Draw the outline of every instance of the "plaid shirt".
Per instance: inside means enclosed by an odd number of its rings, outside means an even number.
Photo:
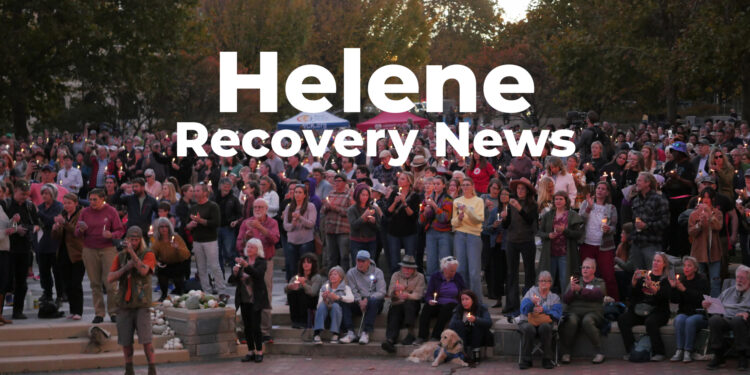
[[[324,217],[325,232],[331,234],[343,234],[351,232],[347,215],[347,210],[350,205],[350,196],[349,191],[339,192],[332,190],[327,197],[328,207],[324,204],[321,210]]]
[[[647,226],[640,232],[636,230],[632,234],[633,243],[640,245],[661,245],[663,240],[663,231],[669,226],[670,214],[668,202],[663,196],[653,191],[650,191],[644,196],[640,194],[633,198],[632,205],[633,218],[640,218]]]

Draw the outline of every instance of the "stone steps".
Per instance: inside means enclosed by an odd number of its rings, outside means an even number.
[[[88,369],[120,367],[124,367],[124,360],[122,352],[118,350],[106,353],[92,354],[35,355],[33,356],[24,356],[6,357],[0,358],[0,368],[3,373],[36,372]],[[155,360],[157,364],[161,363],[184,362],[189,361],[189,353],[185,350],[173,350],[155,349]],[[148,364],[142,350],[136,350],[134,354],[134,362],[136,366]]]
[[[14,342],[5,341],[0,343],[0,358],[20,356],[27,356],[32,352],[34,356],[55,355],[62,355],[83,353],[90,339],[81,337],[81,338],[39,340],[26,340]],[[117,342],[117,337],[113,335],[102,347],[102,352],[117,352],[121,353],[121,348]],[[154,335],[152,341],[155,348],[162,348],[169,338],[169,337]],[[136,338],[135,345],[135,350],[142,350],[142,346]]]

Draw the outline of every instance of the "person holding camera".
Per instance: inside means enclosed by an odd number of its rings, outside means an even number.
[[[122,346],[125,362],[125,375],[133,375],[134,333],[137,331],[140,344],[143,346],[145,356],[148,362],[148,375],[156,375],[154,360],[154,350],[152,342],[152,327],[149,309],[152,303],[152,277],[156,264],[156,258],[153,252],[147,247],[143,238],[143,233],[139,226],[133,226],[128,229],[123,248],[114,258],[107,276],[107,283],[112,284],[116,281],[120,283],[116,294],[117,312],[117,328],[118,344]],[[116,295],[112,291],[109,295]]]

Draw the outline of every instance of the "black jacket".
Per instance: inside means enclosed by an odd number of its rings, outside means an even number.
[[[264,309],[270,309],[271,307],[268,300],[268,296],[264,277],[267,267],[266,259],[261,258],[257,258],[253,266],[249,265],[239,271],[250,275],[252,282],[252,290],[254,299],[253,308],[256,311]],[[238,309],[244,301],[242,301],[242,297],[241,288],[243,288],[240,278],[233,274],[228,279],[228,283],[236,285],[235,300],[236,309]]]
[[[134,226],[140,227],[145,235],[148,231],[149,227],[152,223],[152,218],[157,214],[158,204],[155,198],[145,194],[143,205],[140,205],[138,196],[134,194],[128,195],[123,195],[122,191],[120,189],[114,196],[113,203],[125,205],[127,210],[128,219],[127,224],[127,228]]]

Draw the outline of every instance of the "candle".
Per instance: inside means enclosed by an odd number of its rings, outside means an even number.
[[[419,208],[420,212],[423,208],[423,203],[420,203]]]
[[[499,222],[500,218],[500,214],[498,211],[497,215],[497,219]]]
[[[434,292],[433,295],[433,301],[437,301],[437,292]]]
[[[679,280],[680,276],[678,273],[676,276],[677,280]]]
[[[175,237],[173,234],[171,237],[171,241],[169,242],[174,242],[175,238]]]
[[[328,283],[326,283],[325,286],[325,290],[329,291],[331,290],[330,288],[330,284]]]
[[[148,233],[149,235],[152,234],[153,234],[153,225],[150,225]]]
[[[102,233],[103,236],[106,231],[106,227],[108,219],[106,216],[104,219],[104,223]]]
[[[299,281],[299,276],[297,275],[295,275],[295,281],[293,281],[297,284],[301,283]]]

